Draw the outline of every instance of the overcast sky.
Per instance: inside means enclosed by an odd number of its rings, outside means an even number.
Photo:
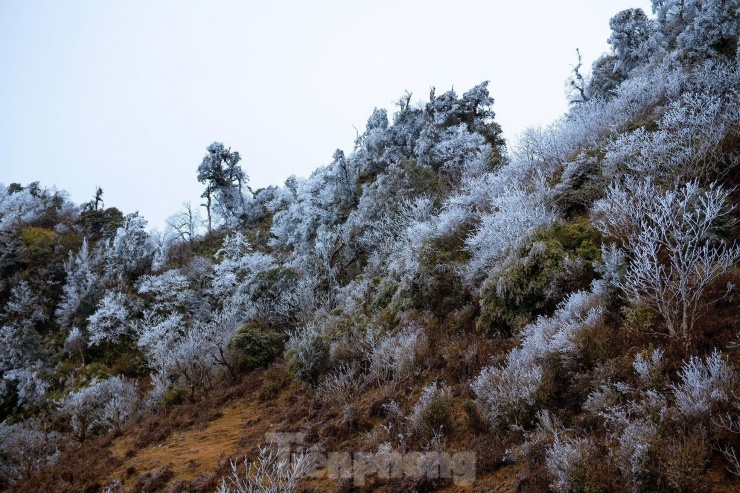
[[[187,200],[197,205],[202,188],[195,176],[208,144],[218,140],[241,153],[252,188],[282,184],[289,175],[308,176],[314,168],[329,163],[336,148],[351,152],[356,128],[361,132],[374,107],[386,107],[392,115],[394,102],[407,90],[414,94],[412,101],[427,100],[431,85],[440,93],[453,87],[459,94],[488,79],[497,120],[510,140],[527,127],[550,123],[567,110],[564,82],[576,61],[575,48],[580,48],[587,66],[608,48],[608,20],[620,10],[638,6],[650,14],[650,0],[394,0],[185,1],[181,0],[0,0],[0,183],[41,181],[42,185],[67,190],[76,203],[90,200],[97,186],[103,187],[106,206],[114,206],[126,213],[138,210],[157,228]]]

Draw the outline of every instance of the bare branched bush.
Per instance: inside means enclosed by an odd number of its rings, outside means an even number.
[[[363,391],[367,384],[367,380],[364,375],[360,375],[357,367],[347,364],[342,364],[339,368],[328,374],[321,383],[317,386],[316,391],[317,396],[321,401],[333,404],[341,407],[353,404],[357,395]]]
[[[300,482],[312,469],[311,453],[306,452],[299,454],[291,454],[286,450],[275,449],[274,447],[265,446],[260,448],[258,460],[251,462],[245,457],[244,462],[244,472],[240,473],[237,461],[231,461],[232,474],[222,479],[222,483],[215,493],[292,493],[296,490]]]
[[[664,191],[649,179],[644,180],[628,177],[623,183],[615,182],[610,186],[606,197],[595,204],[593,210],[593,224],[604,234],[618,239],[622,242],[629,265],[621,287],[628,301],[646,304],[663,318],[668,335],[683,342],[686,348],[690,347],[696,323],[713,301],[706,299],[705,292],[710,284],[723,275],[740,260],[740,245],[728,245],[717,238],[717,229],[728,222],[731,209],[728,205],[729,192],[721,187],[712,185],[708,190],[701,189],[697,182],[691,182],[675,190]]]

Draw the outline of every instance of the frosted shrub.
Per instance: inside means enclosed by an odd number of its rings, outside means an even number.
[[[509,353],[505,364],[501,366],[484,368],[471,386],[476,395],[476,402],[482,413],[494,427],[511,422],[518,424],[529,414],[529,410],[535,403],[537,394],[542,382],[542,367],[527,356],[522,349],[515,348]]]
[[[318,288],[321,281],[318,276],[310,275],[304,275],[292,286],[288,289],[282,292],[274,308],[275,313],[279,320],[296,325],[305,324],[309,321],[321,304],[321,298],[318,294]]]
[[[592,292],[579,291],[571,294],[565,302],[560,305],[552,317],[540,317],[535,323],[527,325],[522,331],[522,347],[513,349],[508,355],[504,365],[497,367],[490,367],[483,370],[472,386],[477,396],[477,403],[482,412],[494,426],[510,420],[517,422],[528,414],[528,408],[534,404],[536,395],[541,383],[542,367],[551,356],[570,361],[580,354],[581,339],[600,327],[605,309],[600,305],[602,294],[599,283],[595,283]]]
[[[601,304],[603,296],[596,283],[593,291],[580,291],[570,294],[566,300],[558,307],[552,317],[539,317],[535,323],[526,326],[522,331],[522,340],[521,349],[529,360],[541,362],[553,355],[569,360],[577,358],[580,352],[581,338],[587,337],[589,332],[598,328],[603,320],[605,309]]]
[[[76,439],[83,442],[93,428],[100,426],[109,430],[118,431],[135,418],[139,409],[139,398],[135,383],[123,377],[116,376],[101,381],[93,380],[90,385],[79,390],[70,393],[58,403],[60,413],[68,419]]]
[[[275,267],[274,259],[269,255],[253,251],[248,239],[239,232],[225,237],[221,247],[214,256],[220,261],[214,267],[214,274],[211,291],[215,296],[224,297],[232,295],[241,285],[251,283],[257,274],[271,269]]]
[[[244,463],[244,473],[240,473],[236,462],[231,461],[232,474],[228,477],[223,478],[221,486],[217,489],[215,493],[291,493],[296,491],[301,480],[312,471],[312,465],[311,454],[307,452],[300,454],[292,454],[287,450],[275,450],[270,447],[260,447],[258,459],[250,463],[245,456]]]
[[[56,433],[44,430],[41,421],[30,419],[10,425],[0,422],[0,480],[4,479],[13,484],[18,480],[31,477],[33,473],[44,467],[50,466],[58,461],[60,454],[58,448],[62,438]]]
[[[348,405],[353,403],[357,395],[365,389],[366,381],[362,376],[357,376],[358,371],[355,367],[347,364],[343,364],[337,369],[328,374],[320,384],[316,387],[316,393],[320,400],[340,406]]]
[[[738,153],[723,151],[723,141],[728,134],[737,132],[739,120],[736,101],[729,102],[726,95],[697,92],[685,92],[679,100],[673,102],[658,122],[658,130],[650,132],[642,128],[629,133],[619,135],[608,147],[606,166],[615,168],[622,165],[639,174],[666,181],[678,181],[714,179],[721,176],[738,163]]]
[[[165,361],[164,372],[177,383],[189,389],[189,397],[191,401],[195,401],[195,392],[199,389],[206,393],[210,387],[215,374],[217,350],[212,336],[219,336],[223,348],[228,340],[223,337],[228,331],[219,331],[216,324],[210,323],[187,328],[169,347],[164,355]]]
[[[302,328],[290,333],[286,346],[286,350],[296,362],[299,368],[297,374],[300,380],[305,383],[311,385],[316,385],[321,377],[326,371],[328,367],[330,354],[330,347],[328,342],[323,336],[321,329],[316,324],[308,324]]]
[[[653,390],[636,392],[633,400],[624,405],[604,405],[601,414],[605,419],[610,430],[609,436],[619,444],[619,449],[614,455],[617,467],[634,490],[638,490],[646,479],[650,466],[651,455],[660,425],[667,410],[667,401],[663,395]],[[633,390],[624,385],[614,385],[622,393],[631,393]]]
[[[663,378],[663,357],[664,351],[659,348],[653,350],[648,358],[642,353],[638,353],[633,363],[633,367],[640,380],[641,384],[647,388],[653,386]]]
[[[472,257],[467,267],[466,277],[471,281],[480,280],[494,263],[502,259],[507,249],[513,246],[517,240],[539,227],[551,225],[556,220],[556,215],[543,203],[542,198],[528,193],[522,190],[511,190],[497,198],[490,213],[482,215],[480,224],[474,234],[467,239],[465,243],[466,249],[471,252]]]
[[[693,419],[700,419],[709,415],[715,405],[721,402],[725,402],[731,398],[733,387],[737,380],[736,372],[729,367],[721,352],[715,349],[711,355],[702,360],[697,357],[693,357],[684,364],[678,375],[680,382],[671,386],[675,399],[676,407],[679,413],[686,418]]]
[[[653,421],[641,418],[629,422],[618,437],[619,449],[615,457],[618,469],[634,488],[638,490],[647,472],[651,449],[659,428]]]
[[[88,324],[87,328],[89,335],[89,342],[91,346],[98,345],[103,342],[109,343],[113,343],[119,340],[128,330],[128,323],[129,311],[126,305],[126,298],[124,294],[118,291],[108,290],[105,295],[98,305],[96,312],[88,318]]]
[[[546,452],[545,459],[545,463],[549,474],[552,479],[551,487],[558,492],[567,492],[574,491],[574,485],[584,474],[584,468],[587,467],[584,463],[587,457],[590,443],[587,439],[581,438],[561,438],[559,434],[555,434],[554,441]]]
[[[402,234],[389,248],[388,267],[389,271],[401,277],[410,278],[419,271],[419,258],[427,247],[426,242],[435,235],[436,225],[433,219],[434,201],[429,196],[421,196],[412,201],[404,199],[402,216],[406,218],[407,223]]]
[[[586,400],[583,405],[584,410],[594,414],[601,414],[608,409],[613,407],[620,399],[620,395],[613,385],[607,384],[601,384],[599,388],[590,392]]]
[[[411,324],[392,336],[384,337],[377,337],[369,333],[369,337],[377,338],[370,357],[370,373],[380,383],[392,380],[400,380],[415,374],[419,371],[421,365],[426,357],[428,350],[428,342],[424,329]]]
[[[452,395],[450,389],[444,384],[439,384],[435,382],[423,388],[422,393],[415,405],[409,418],[411,429],[417,432],[428,435],[437,434],[446,434],[451,432],[451,417]]]

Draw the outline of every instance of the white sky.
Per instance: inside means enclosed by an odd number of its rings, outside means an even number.
[[[374,107],[386,107],[392,115],[394,102],[407,90],[414,93],[412,101],[427,100],[431,85],[440,93],[454,87],[459,94],[488,79],[497,119],[509,140],[528,127],[549,123],[567,110],[564,86],[580,47],[586,69],[598,55],[608,50],[609,18],[624,8],[639,7],[650,15],[650,0],[532,0],[525,2],[493,0],[243,0],[239,1],[129,0],[0,0],[0,183],[41,181],[42,185],[67,190],[76,203],[90,200],[97,184],[103,188],[105,203],[128,213],[138,210],[157,228],[187,200],[197,205],[202,188],[195,174],[209,144],[217,139],[241,154],[252,188],[281,183],[290,175],[308,176],[316,167],[329,163],[336,147],[351,152],[356,128],[361,132]]]

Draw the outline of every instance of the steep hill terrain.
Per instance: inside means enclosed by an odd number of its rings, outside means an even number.
[[[737,0],[654,0],[652,18],[637,8],[618,13],[610,22],[612,51],[598,59],[587,76],[578,64],[571,79],[571,111],[548,127],[527,130],[516,142],[504,142],[486,81],[462,94],[432,91],[427,103],[412,105],[410,93],[399,99],[395,115],[375,109],[351,153],[340,151],[308,178],[290,177],[283,186],[251,191],[238,152],[214,141],[194,172],[204,188],[205,221],[189,206],[173,216],[166,232],[148,232],[145,218],[103,206],[101,189],[90,203],[75,206],[61,191],[35,183],[0,185],[0,487],[12,492],[455,491],[736,491],[740,486],[740,333],[739,320],[740,202],[740,7]]]

